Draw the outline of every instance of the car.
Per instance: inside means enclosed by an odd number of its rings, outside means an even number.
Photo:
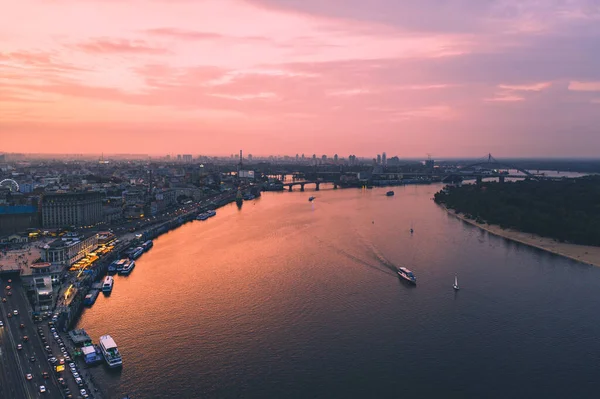
[[[7,301],[6,297],[3,297],[2,300],[2,302],[6,302]]]
[[[14,309],[16,310],[13,310],[13,313],[16,317],[19,313],[18,310]]]
[[[80,394],[83,396],[87,395],[87,393],[85,389],[80,389]]]
[[[44,379],[48,379],[49,377],[49,373],[45,371],[42,373],[42,375]]]
[[[26,379],[28,380],[32,380],[33,377],[32,374],[28,374],[30,373],[26,374]]]
[[[9,318],[11,318],[12,317],[12,313],[9,312],[7,316]]]
[[[76,366],[75,363],[71,363],[73,362],[69,363],[69,367],[72,369],[77,367]]]
[[[51,357],[48,359],[50,363],[54,364],[58,361],[57,360],[55,357]]]
[[[35,362],[36,360],[34,356],[31,356],[30,359],[31,362]]]
[[[9,285],[8,285],[4,288],[8,291],[9,290],[11,290],[11,286]]]
[[[60,358],[59,360],[59,364],[62,365],[66,364],[65,363],[65,359],[64,358]]]
[[[17,344],[17,350],[22,350],[22,345],[21,344]]]
[[[3,327],[4,323],[3,325],[3,321],[0,320],[0,327]]]
[[[28,336],[24,335],[26,336],[23,336],[23,341],[26,342],[29,340]]]
[[[24,329],[25,327],[25,326],[22,322],[19,326],[19,328]]]
[[[39,389],[40,391],[40,393],[45,393],[46,391],[46,389],[44,385],[40,385]]]
[[[8,291],[7,294],[7,296],[12,296],[12,291]]]
[[[73,377],[76,378],[80,378],[80,376],[76,371],[72,370]]]
[[[49,330],[54,333],[55,331],[56,333],[56,329],[54,327]]]

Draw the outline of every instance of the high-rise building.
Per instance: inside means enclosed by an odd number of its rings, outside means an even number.
[[[378,164],[381,164],[381,155],[379,154],[377,154],[376,163],[376,164],[380,165]]]
[[[42,201],[42,223],[43,227],[87,226],[95,224],[103,220],[102,205],[102,194],[98,192],[79,192],[75,193],[61,193],[45,195]]]
[[[338,154],[335,154],[334,157],[334,163],[338,164],[336,163],[338,163]]]
[[[253,158],[252,154],[248,154],[248,161],[250,161],[250,163],[253,159]]]
[[[387,164],[387,159],[385,151],[384,153],[383,151],[381,161],[384,166]]]
[[[184,154],[183,157],[183,162],[188,163],[192,163],[192,160],[193,158],[191,154]]]

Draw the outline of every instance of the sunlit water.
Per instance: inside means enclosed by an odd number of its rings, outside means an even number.
[[[156,239],[153,248],[141,257],[130,277],[117,276],[111,297],[100,296],[95,305],[84,313],[79,324],[97,341],[100,335],[108,333],[117,341],[125,362],[121,372],[108,371],[103,365],[92,369],[95,378],[113,399],[127,393],[136,398],[391,398],[406,397],[539,398],[596,397],[600,387],[597,363],[600,350],[600,268],[579,264],[491,236],[448,215],[430,200],[441,185],[395,187],[396,196],[386,198],[384,189],[356,189],[266,193],[258,200],[245,202],[240,211],[234,204],[218,210],[217,216],[206,221],[195,221]],[[415,288],[399,281],[394,269],[403,265],[414,271],[419,283]],[[451,285],[457,273],[461,290],[455,293]],[[310,195],[318,197],[310,204]]]

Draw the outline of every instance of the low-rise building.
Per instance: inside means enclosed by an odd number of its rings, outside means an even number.
[[[68,267],[72,266],[76,262],[95,250],[98,246],[98,237],[95,233],[87,235],[78,235],[73,233],[69,233],[64,236],[53,241],[43,247],[41,253],[41,257],[44,262],[48,262],[57,265],[62,265]]]
[[[37,208],[35,206],[23,205],[18,205],[16,206],[0,206],[0,236],[8,235],[39,226],[39,216]]]
[[[54,304],[54,299],[52,281],[51,277],[48,274],[43,276],[34,276],[32,280],[33,282],[33,287],[35,294],[35,302],[34,306],[36,311],[46,311],[52,309]]]

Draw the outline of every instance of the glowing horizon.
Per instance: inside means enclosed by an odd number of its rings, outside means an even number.
[[[600,143],[600,56],[596,50],[600,37],[600,8],[585,0],[572,0],[558,4],[511,0],[414,1],[374,0],[368,4],[359,0],[333,1],[233,0],[24,0],[5,4],[0,31],[0,138],[4,152],[34,153],[231,154],[241,149],[251,154],[334,154],[367,157],[386,151],[388,155],[422,159],[428,152],[440,157],[480,157],[489,152],[502,157],[595,156]]]

